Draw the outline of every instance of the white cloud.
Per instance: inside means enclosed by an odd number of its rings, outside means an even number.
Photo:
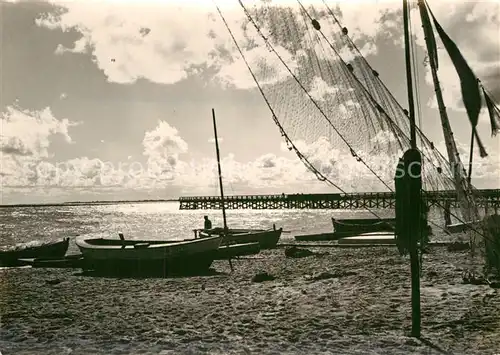
[[[64,119],[60,120],[54,117],[49,107],[39,111],[35,111],[23,110],[17,107],[9,106],[0,115],[0,123],[1,127],[0,138],[0,186],[10,185],[11,186],[31,186],[36,182],[37,176],[37,172],[36,168],[40,162],[50,157],[49,150],[51,139],[56,135],[61,135],[68,144],[73,142],[68,131],[69,127],[76,124]],[[45,165],[40,167],[44,169]]]
[[[0,149],[2,153],[23,156],[41,157],[40,158],[48,157],[48,151],[51,136],[58,134],[62,135],[68,144],[72,142],[67,129],[74,124],[65,119],[59,120],[54,117],[51,111],[48,107],[40,111],[35,111],[23,110],[9,105],[4,112],[0,113],[2,131],[0,138]]]
[[[198,4],[173,2],[148,2],[144,3],[104,1],[98,3],[90,1],[65,1],[53,0],[50,2],[65,9],[56,14],[46,14],[35,21],[39,26],[66,31],[76,28],[83,36],[73,43],[73,48],[65,48],[60,44],[56,49],[56,54],[91,52],[95,63],[112,83],[132,83],[141,77],[157,83],[171,84],[175,83],[207,67],[217,71],[219,82],[245,89],[256,87],[243,61],[238,54],[228,32],[212,4],[202,6]],[[253,26],[246,21],[243,11],[235,2],[218,1],[236,39],[242,48],[256,75],[266,84],[273,84],[288,78],[290,74],[267,48]],[[364,2],[362,7],[355,1],[340,3],[341,13],[334,9],[365,55],[376,52],[376,47],[369,41],[384,31],[389,31],[388,16],[399,10],[400,5],[391,1],[371,3]],[[297,58],[284,48],[291,40],[311,47],[308,31],[298,28],[298,38],[290,38],[291,34],[286,32],[286,26],[281,24],[281,43],[275,43],[274,47],[294,71],[297,67]],[[324,11],[322,25],[324,31],[340,31]],[[286,5],[298,10],[298,3],[291,1],[272,1],[274,5]],[[262,28],[263,34],[271,36],[272,32],[268,22]],[[319,9],[324,9],[321,1],[303,2],[307,7],[311,2]],[[331,59],[331,55],[321,50],[315,42],[318,55],[322,53]],[[250,10],[256,1],[247,1],[246,4]],[[303,21],[300,17],[296,23],[303,27]],[[305,54],[298,51],[297,56]]]
[[[156,1],[146,3],[106,1],[99,2],[54,0],[50,2],[65,8],[61,13],[45,15],[36,21],[40,26],[67,31],[72,28],[77,30],[83,35],[68,49],[59,45],[56,50],[57,54],[91,52],[95,62],[111,82],[130,83],[142,78],[159,83],[175,83],[208,67],[217,72],[217,81],[245,89],[256,87],[254,82],[213,5],[207,2],[205,6],[188,2],[171,2],[167,4]],[[491,76],[494,69],[498,67],[500,30],[497,19],[498,7],[494,2],[461,3],[454,1],[437,1],[430,4],[434,13],[445,29],[460,17],[459,21],[478,24],[474,34],[460,35],[458,39],[475,38],[465,44],[464,53],[480,77]],[[401,3],[394,1],[368,2],[364,1],[341,1],[335,6],[329,5],[364,55],[376,54],[375,38],[390,38],[402,44]],[[273,84],[289,77],[289,73],[274,54],[270,53],[252,25],[247,23],[242,10],[235,2],[218,1],[238,43],[242,46],[250,65],[263,84]],[[274,47],[294,71],[297,67],[297,59],[305,53],[298,51],[295,57],[284,47],[292,41],[314,49],[319,57],[334,58],[326,43],[319,45],[316,41],[317,33],[310,38],[301,18],[297,22],[299,33],[292,33],[282,24],[277,26],[280,37]],[[445,99],[452,107],[457,101],[458,80],[449,60],[442,50],[440,76],[445,92]],[[323,11],[318,16],[323,31],[327,35],[335,33],[338,41],[339,29],[327,12]],[[412,13],[417,44],[424,46],[423,36],[416,7]],[[273,34],[264,14],[256,20],[263,23],[262,32],[270,38]],[[298,4],[293,1],[275,1],[270,8],[286,5],[298,11]],[[345,49],[340,42],[336,44],[345,60],[352,60],[352,52]],[[321,0],[303,2],[306,7],[310,4],[315,5],[317,10],[325,10]],[[491,60],[483,60],[485,48],[489,49]],[[250,10],[256,1],[245,1]],[[268,11],[270,17],[274,16],[272,11]]]
[[[486,182],[492,189],[498,186],[500,174],[500,136],[495,137],[493,140],[492,149],[488,149],[488,157],[484,158],[479,158],[476,150],[474,153],[472,168],[472,176],[473,178],[472,183],[477,187],[483,186]],[[470,145],[461,142],[457,142],[457,149],[467,174],[469,170],[469,164]],[[442,141],[435,147],[441,151],[446,151],[445,143]]]
[[[208,139],[208,143],[215,144],[215,139],[216,138],[212,137]],[[224,141],[223,137],[218,137],[218,142],[219,144],[223,142]]]
[[[17,175],[3,177],[6,195],[29,188],[34,194],[41,189],[50,189],[55,195],[58,188],[61,194],[78,191],[94,195],[96,199],[112,192],[119,196],[126,196],[127,191],[140,191],[158,196],[170,195],[218,194],[218,173],[215,159],[189,160],[177,159],[175,165],[170,165],[168,153],[164,151],[161,156],[168,167],[162,166],[156,171],[150,164],[137,161],[114,163],[84,157],[57,163],[42,161],[29,165],[24,165],[24,172],[18,168],[10,170]],[[295,157],[288,157],[266,154],[246,163],[237,160],[233,154],[222,157],[221,161],[223,180],[226,194],[315,192],[335,190],[321,182]],[[355,159],[350,153],[333,148],[326,138],[322,138],[311,144],[296,141],[296,146],[321,173],[347,192],[358,191],[379,191],[386,190],[385,186],[373,176],[363,164]],[[482,161],[474,166],[474,181],[489,187],[497,181],[500,168],[499,155],[497,151],[488,161]],[[369,165],[391,186],[398,156],[374,155],[364,154]],[[177,146],[183,146],[173,128],[157,130],[168,133],[164,136],[171,138],[167,146],[173,147],[172,152],[183,150]],[[465,146],[460,145],[461,153],[466,154]],[[378,136],[377,140],[387,141],[386,137]]]
[[[177,129],[171,126],[165,121],[159,121],[158,126],[153,130],[146,132],[143,140],[144,154],[147,158],[147,163],[148,179],[158,179],[162,181],[169,181],[173,179],[179,160],[179,155],[188,152],[188,144],[181,138]]]
[[[435,1],[429,5],[439,23],[456,44],[474,72],[488,89],[494,92],[498,99],[500,91],[499,81],[500,77],[500,28],[498,20],[500,12],[500,4],[496,2],[481,1],[475,2]],[[459,78],[453,65],[436,31],[434,31],[437,42],[439,55],[439,65],[438,74],[446,106],[450,109],[464,112]],[[418,31],[415,31],[418,45],[425,48],[424,36],[420,26],[420,21],[418,16]],[[426,83],[433,88],[430,66],[426,65]],[[434,95],[428,104],[434,108],[438,108]]]
[[[91,52],[97,65],[111,82],[124,83],[131,83],[142,77],[156,83],[175,83],[187,77],[190,71],[196,71],[197,66],[220,68],[222,64],[230,64],[231,58],[215,54],[233,51],[230,39],[222,23],[214,13],[214,9],[201,6],[179,6],[173,3],[149,2],[139,4],[125,2],[118,4],[112,1],[99,2],[83,1],[50,1],[65,9],[60,15],[48,14],[37,19],[37,24],[52,29],[60,29],[64,31],[76,28],[83,36],[74,43],[73,48],[65,48],[60,44],[56,50],[56,54]],[[236,29],[242,19],[241,15],[236,19],[228,18],[232,26],[236,22]],[[241,74],[248,74],[245,69]]]

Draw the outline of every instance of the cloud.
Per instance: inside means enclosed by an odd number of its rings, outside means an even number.
[[[8,106],[4,112],[0,113],[2,131],[0,138],[0,151],[3,153],[18,156],[30,156],[36,158],[45,158],[49,156],[48,150],[51,136],[59,134],[63,136],[67,143],[72,143],[72,140],[68,132],[68,128],[75,124],[66,119],[59,120],[54,117],[49,107],[39,111],[22,110],[16,107]]]
[[[58,56],[67,53],[88,53],[110,82],[123,83],[132,83],[141,77],[156,83],[172,84],[205,70],[215,74],[215,82],[244,89],[254,88],[255,84],[214,6],[210,2],[206,5],[174,2],[151,2],[143,3],[106,1],[100,2],[50,0],[59,7],[57,11],[40,16],[36,21],[37,25],[50,29],[64,31],[77,30],[82,36],[74,42],[72,48],[66,48],[60,43],[54,51]],[[292,1],[275,1],[258,11],[254,10],[255,1],[245,1],[247,7],[261,26],[262,33],[269,38],[275,49],[285,60],[293,71],[297,70],[299,58],[305,55],[304,47],[315,48],[318,55],[324,53],[305,28],[303,17],[297,17],[299,8],[297,3]],[[223,13],[256,76],[265,84],[273,84],[285,80],[290,76],[276,56],[270,53],[264,42],[236,2],[218,1]],[[349,27],[350,33],[365,55],[377,52],[372,40],[383,33],[392,31],[398,27],[388,25],[390,15],[400,10],[399,5],[392,2],[363,3],[362,10],[356,1],[341,3],[339,8],[332,8],[342,22]],[[304,2],[306,6],[313,4],[323,12],[316,14],[322,19],[322,28],[326,31],[339,31],[338,25],[334,24],[320,1]]]
[[[323,100],[325,96],[331,95],[335,95],[340,89],[336,87],[328,85],[322,78],[316,76],[313,80],[309,94],[314,100],[318,101]]]
[[[60,120],[54,117],[49,107],[39,111],[34,111],[24,110],[16,106],[7,106],[4,112],[0,113],[0,124],[1,128],[0,135],[0,186],[33,186],[37,180],[37,172],[36,168],[39,163],[52,156],[49,152],[51,140],[54,136],[59,135],[63,137],[67,143],[73,143],[69,133],[69,127],[77,124],[65,119]],[[6,193],[4,188],[2,194]],[[45,168],[42,164],[41,169]]]
[[[215,139],[216,138],[212,137],[208,139],[208,143],[215,144]],[[218,142],[219,144],[223,142],[224,141],[223,137],[218,137]]]
[[[498,148],[488,150],[488,157],[479,159],[475,153],[472,166],[472,174],[473,178],[472,183],[478,187],[487,184],[492,188],[497,188],[500,174],[500,137],[496,137],[492,146]],[[469,161],[470,145],[457,141],[457,149],[467,174],[469,170]],[[441,151],[446,151],[446,147],[444,141],[442,141],[435,147]]]
[[[157,145],[170,147],[166,152],[154,145],[153,152],[162,151],[161,159],[154,162],[163,164],[153,165],[148,161],[105,162],[99,159],[83,157],[55,163],[51,163],[43,160],[24,165],[21,170],[18,165],[11,168],[12,176],[2,176],[5,198],[21,191],[32,191],[34,197],[43,195],[40,191],[52,191],[47,197],[68,196],[84,193],[96,200],[103,196],[126,199],[132,194],[138,198],[157,198],[161,196],[196,195],[218,195],[218,173],[215,159],[188,160],[179,158],[178,153],[186,148],[176,129],[163,123],[145,135],[156,136],[161,132],[165,133],[160,141],[169,143]],[[237,160],[234,155],[229,154],[221,158],[223,181],[226,194],[277,193],[293,193],[336,192],[333,188],[318,180],[314,174],[308,170],[298,158],[272,154],[265,154],[252,161],[244,162]],[[348,152],[335,149],[326,138],[320,138],[315,143],[296,142],[296,146],[319,171],[347,192],[362,191],[386,191],[387,189],[367,168]],[[488,161],[481,160],[474,167],[474,181],[480,183],[481,187],[491,187],[497,183],[500,166],[499,153],[490,156]],[[379,176],[391,186],[398,156],[389,156],[380,154],[371,156],[367,161]],[[378,135],[374,140],[386,142],[389,138]],[[459,145],[461,154],[466,155],[467,150],[465,145]],[[168,157],[176,157],[175,164]],[[287,151],[286,145],[282,144],[283,151]],[[8,165],[13,161],[6,160]]]
[[[51,0],[60,10],[40,16],[36,22],[39,26],[65,31],[76,30],[83,36],[75,41],[71,49],[60,45],[55,49],[56,54],[75,53],[90,53],[95,63],[112,83],[133,83],[140,77],[157,83],[172,84],[205,71],[215,75],[214,82],[244,89],[255,88],[255,83],[213,5],[209,2],[205,5],[175,2],[164,3],[155,1],[139,5],[133,2],[102,1],[98,6],[95,2]],[[500,97],[498,66],[500,58],[500,29],[498,25],[498,5],[494,2],[461,3],[454,1],[436,1],[429,4],[442,25],[456,40],[474,69],[493,93]],[[331,53],[325,50],[326,43],[319,44],[316,39],[317,33],[308,31],[303,19],[297,16],[299,8],[297,2],[273,0],[259,10],[254,10],[255,1],[244,2],[275,49],[296,74],[305,48],[313,48],[319,59],[333,59]],[[347,27],[350,36],[365,55],[377,53],[376,39],[392,40],[402,45],[402,28],[401,3],[393,1],[368,2],[364,1],[343,1],[330,8],[343,26]],[[258,33],[245,17],[243,11],[235,2],[219,1],[225,17],[257,78],[264,84],[275,84],[289,78],[290,74],[275,55],[271,53]],[[339,29],[320,0],[303,2],[307,9],[312,4],[317,10],[310,13],[320,21],[322,30],[335,44],[345,61],[353,60],[352,52],[342,45]],[[441,63],[440,76],[447,104],[456,109],[460,108],[458,79],[446,54],[440,50]],[[422,29],[416,24],[414,30],[418,45],[425,47]],[[413,7],[412,16],[419,25],[418,9]],[[468,31],[458,31],[461,25],[467,26]],[[425,80],[431,85],[431,78],[428,72]]]
[[[177,6],[180,4],[151,2],[141,4],[126,2],[118,4],[112,1],[101,2],[73,1],[50,1],[62,9],[55,13],[45,14],[37,19],[38,26],[65,31],[72,29],[81,33],[82,37],[73,43],[73,48],[66,48],[59,44],[55,54],[76,53],[91,53],[95,63],[103,72],[110,82],[123,83],[132,83],[141,77],[153,82],[169,84],[178,82],[202,66],[220,68],[222,62],[227,63],[232,59],[217,55],[217,51],[224,52],[231,43],[220,22],[215,20],[212,12],[201,6]]]
[[[500,36],[499,15],[500,5],[496,2],[459,2],[443,1],[429,4],[437,20],[452,39],[457,45],[470,66],[485,86],[493,95],[496,100],[500,100]],[[437,40],[439,56],[439,66],[438,73],[445,103],[448,108],[458,111],[465,112],[462,100],[459,77],[436,31],[434,31]],[[416,32],[418,44],[425,49],[424,32],[420,30]],[[432,77],[429,66],[427,65],[425,78],[428,85],[433,87]],[[432,107],[437,108],[436,99],[434,95],[428,104]]]

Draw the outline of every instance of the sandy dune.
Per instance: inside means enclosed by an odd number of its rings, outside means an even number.
[[[235,272],[230,275],[227,261],[214,262],[213,267],[220,275],[190,278],[133,280],[80,276],[73,270],[37,269],[0,270],[0,309],[1,317],[0,350],[5,354],[282,354],[436,354],[442,353],[465,354],[500,354],[500,292],[488,286],[462,285],[462,268],[470,261],[467,253],[448,253],[445,248],[436,247],[425,257],[422,280],[423,341],[408,338],[410,323],[410,301],[409,262],[398,255],[395,248],[377,248],[357,249],[322,249],[327,255],[296,259],[285,258],[283,249],[262,252],[255,259],[234,261]],[[275,280],[255,284],[250,279],[260,271],[266,271],[275,276]],[[316,280],[314,276],[322,271],[334,274],[330,279]],[[344,275],[345,270],[354,273]]]

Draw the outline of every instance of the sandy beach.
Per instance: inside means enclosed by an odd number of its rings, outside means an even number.
[[[75,270],[21,268],[1,271],[0,282],[1,331],[0,348],[3,354],[284,354],[432,354],[436,353],[469,354],[494,354],[500,352],[500,291],[484,285],[462,285],[462,269],[469,259],[467,252],[452,253],[441,247],[434,247],[424,258],[422,282],[423,341],[408,338],[411,323],[410,303],[409,262],[398,255],[395,248],[376,247],[359,249],[309,248],[323,254],[300,259],[286,258],[282,248],[264,252],[251,259],[233,261],[236,270],[231,274],[227,261],[217,261],[212,264],[218,275],[170,279],[117,279],[82,276]],[[273,275],[276,279],[258,283],[251,280],[261,270]]]

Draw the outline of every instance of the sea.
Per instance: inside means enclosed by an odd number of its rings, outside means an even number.
[[[214,227],[223,225],[222,210],[179,210],[179,202],[148,202],[140,203],[93,204],[72,206],[67,205],[7,207],[0,208],[0,247],[22,243],[40,242],[68,237],[72,239],[77,236],[116,238],[121,231],[127,239],[150,239],[177,240],[195,237],[193,229],[203,228],[203,216],[207,215],[211,220]],[[284,229],[280,243],[293,242],[295,235],[325,233],[333,231],[331,218],[355,218],[374,217],[371,212],[364,210],[300,210],[296,209],[264,210],[239,209],[226,211],[227,223],[230,228],[252,228],[261,229],[272,228],[273,224]],[[431,240],[436,241],[444,241],[450,238],[443,232],[444,222],[442,211],[437,209],[431,209],[429,216],[434,235]],[[372,210],[380,217],[394,217],[394,210]],[[69,252],[78,252],[74,243],[70,243]]]

